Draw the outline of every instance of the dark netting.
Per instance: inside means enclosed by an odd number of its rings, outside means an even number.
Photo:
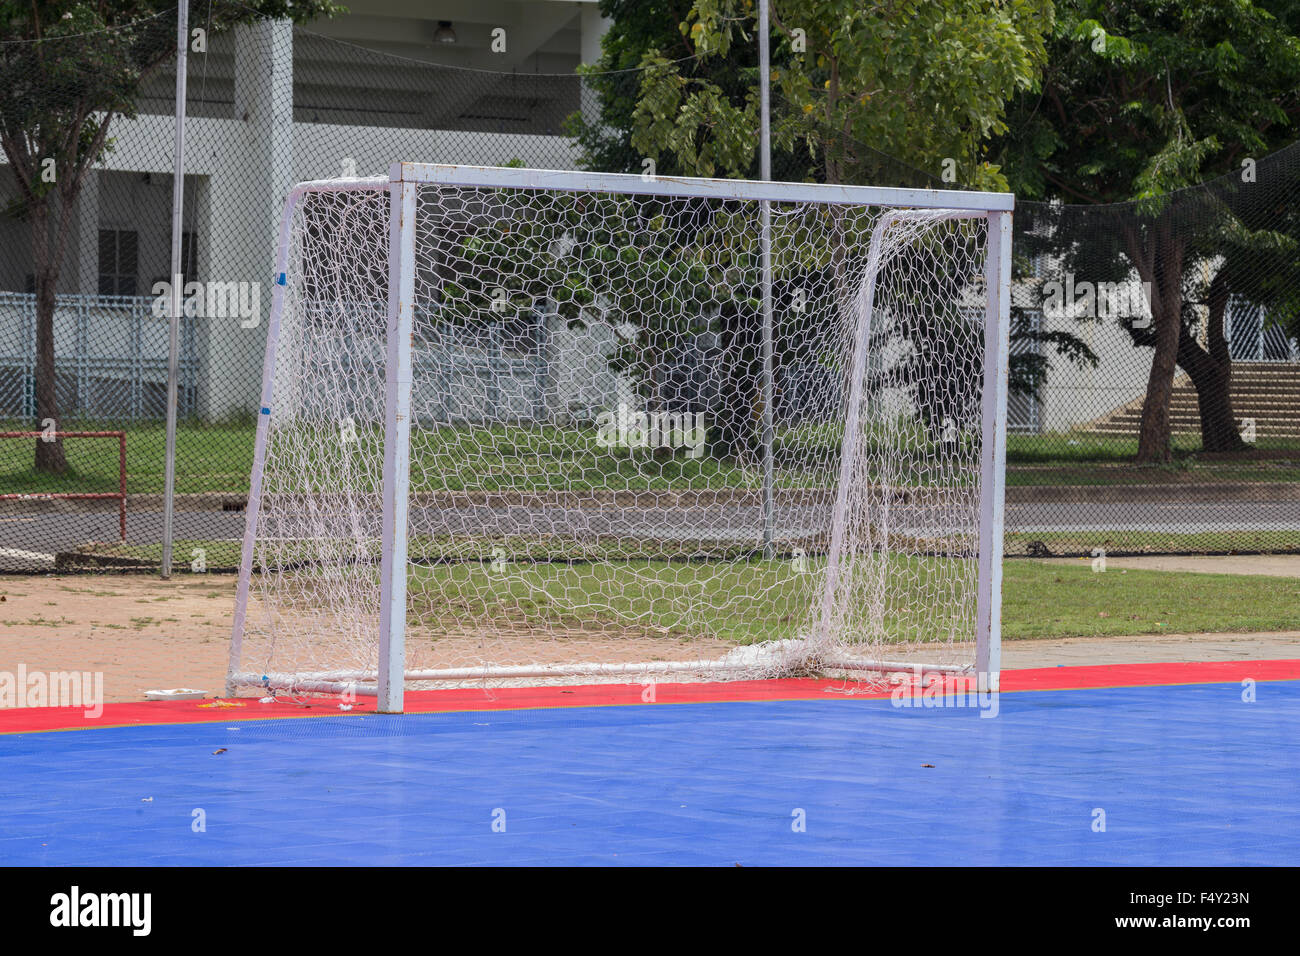
[[[1013,297],[1013,397],[1009,409],[1008,554],[1171,552],[1300,551],[1300,347],[1294,337],[1300,325],[1300,144],[1295,144],[1210,183],[1146,202],[1101,206],[1018,203],[1015,224],[1015,293]]]
[[[1300,357],[1296,343],[1300,147],[1291,147],[1217,182],[1148,203],[1098,208],[1019,203],[1017,213],[1008,458],[1007,551],[1013,553],[1300,551]],[[161,550],[167,348],[166,283],[170,270],[175,19],[168,13],[118,31],[0,44],[6,160],[0,173],[0,433],[0,519],[0,570],[115,566],[156,567]],[[187,306],[180,343],[175,535],[177,569],[233,569],[242,534],[272,287],[272,261],[284,196],[297,180],[385,174],[394,160],[646,173],[648,158],[632,147],[631,115],[647,74],[638,70],[578,75],[575,57],[516,57],[504,71],[457,69],[379,52],[281,21],[255,20],[222,30],[222,16],[239,7],[194,3],[191,26],[211,29],[188,63],[188,138],[182,257]],[[830,146],[775,149],[774,179],[953,189],[940,169],[926,170],[816,127],[816,113],[795,118]],[[54,196],[36,205],[17,177],[40,174],[68,118],[127,103],[101,134],[113,145],[67,194],[61,183],[38,186]],[[492,352],[505,331],[484,337],[482,375],[518,375],[518,356]],[[36,467],[41,432],[56,433],[68,466],[60,474]],[[803,378],[778,368],[777,409],[790,408]],[[740,61],[729,94],[739,104],[757,80],[753,63]],[[1177,337],[1161,352],[1165,365],[1151,383],[1160,334]],[[682,173],[665,154],[654,158],[658,175]],[[40,259],[58,253],[57,276]],[[774,114],[792,109],[774,95]],[[126,536],[120,533],[125,481]]]
[[[167,371],[167,322],[156,315],[150,287],[170,272],[171,117],[148,113],[150,98],[136,95],[166,71],[175,54],[176,15],[173,10],[112,30],[96,29],[85,10],[47,25],[42,40],[14,39],[8,23],[0,47],[0,132],[5,160],[0,169],[0,442],[0,570],[45,570],[92,542],[151,542],[158,553]],[[203,374],[198,329],[187,323],[181,353],[179,403],[182,416],[191,421],[200,408]],[[186,269],[194,276],[193,241]]]
[[[114,107],[102,135],[111,148],[81,172],[75,196],[50,200],[44,250],[61,251],[42,307],[31,212],[10,160],[0,174],[0,434],[0,570],[100,567],[157,567],[161,555],[165,435],[175,82],[175,13],[169,12],[119,29],[58,36],[0,43],[6,145],[33,153],[27,163],[38,179],[52,140],[75,116]],[[574,73],[576,57],[522,60],[507,71],[457,69],[372,50],[281,21],[260,19],[238,4],[193,3],[189,25],[206,33],[189,54],[187,76],[187,157],[182,255],[186,308],[180,335],[175,532],[176,569],[232,569],[237,565],[252,456],[279,220],[288,188],[300,180],[387,174],[390,163],[400,160],[573,169],[585,162],[579,129],[584,115],[599,130],[600,96],[635,96],[641,79],[636,70],[585,79]],[[52,339],[52,370],[40,367],[40,329]],[[55,447],[67,465],[57,473],[36,463]],[[640,169],[630,158],[617,168]]]
[[[1007,471],[1006,552],[1030,556],[1147,553],[1293,552],[1300,550],[1300,249],[1300,150],[1299,142],[1212,182],[1148,201],[1101,206],[1017,201],[1015,217]],[[841,164],[847,183],[947,188],[959,186],[879,154],[868,145],[840,139],[842,154],[863,160]],[[1157,363],[1158,336],[1168,337]]]

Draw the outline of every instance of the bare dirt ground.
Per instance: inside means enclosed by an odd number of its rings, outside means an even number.
[[[233,576],[185,577],[166,582],[144,575],[77,575],[63,576],[0,577],[0,672],[15,673],[21,663],[30,671],[102,671],[105,699],[110,702],[141,700],[146,689],[190,687],[215,695],[223,691],[236,580]],[[1300,631],[1255,634],[1239,633],[1012,641],[1004,643],[1003,666],[1009,668],[1108,663],[1300,658]],[[1145,567],[1172,570],[1300,575],[1300,557],[1159,558],[1107,559],[1117,567]],[[689,642],[689,657],[715,657],[727,648],[712,642]],[[643,659],[657,656],[650,645],[624,649]]]
[[[138,575],[85,575],[0,578],[0,671],[14,673],[21,663],[30,671],[103,671],[106,702],[141,700],[146,689],[189,687],[219,694],[224,686],[236,581],[234,576],[164,580]]]

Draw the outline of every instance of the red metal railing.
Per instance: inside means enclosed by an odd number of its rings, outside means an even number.
[[[52,434],[61,438],[117,438],[119,445],[119,491],[115,493],[82,493],[78,492],[58,493],[0,493],[0,499],[19,500],[39,500],[62,499],[97,500],[115,499],[119,501],[119,530],[121,542],[126,540],[126,503],[127,499],[126,478],[126,433],[122,431],[58,431],[53,433],[37,431],[21,431],[17,432],[0,432],[0,438],[40,438]]]

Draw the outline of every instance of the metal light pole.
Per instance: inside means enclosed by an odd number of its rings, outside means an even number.
[[[773,324],[771,238],[771,209],[769,200],[760,203],[760,226],[762,321],[762,395],[763,415],[762,430],[763,472],[763,555],[770,560],[775,556],[774,541],[775,510],[774,493],[774,417]],[[759,46],[760,98],[760,179],[771,181],[769,0],[760,0],[758,38]]]
[[[183,306],[182,243],[184,183],[184,155],[188,34],[188,0],[178,0],[177,48],[175,98],[175,130],[171,248],[171,279],[169,319],[166,435],[163,528],[161,574],[164,579],[170,578],[172,568],[173,531],[180,324]]]

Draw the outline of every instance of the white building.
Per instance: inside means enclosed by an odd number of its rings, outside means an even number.
[[[252,410],[259,391],[276,235],[284,196],[294,182],[347,175],[383,175],[394,160],[484,164],[573,165],[574,149],[561,124],[580,106],[575,68],[599,57],[601,36],[609,26],[591,0],[354,0],[349,14],[296,28],[288,22],[268,22],[213,36],[189,63],[184,273],[208,283],[241,284],[246,314],[206,315],[187,323],[182,359],[182,410],[211,420]],[[159,417],[165,391],[166,323],[153,316],[147,298],[170,271],[174,89],[174,69],[151,80],[135,120],[114,120],[113,147],[83,188],[59,289],[56,335],[62,408],[94,416]],[[29,414],[34,336],[30,242],[26,223],[0,217],[0,418]],[[17,192],[0,158],[0,199]]]
[[[184,273],[207,284],[209,309],[183,325],[180,410],[212,421],[253,411],[259,393],[276,236],[283,199],[294,182],[348,175],[383,175],[394,160],[572,168],[578,155],[563,123],[591,103],[581,99],[576,67],[597,60],[606,28],[594,0],[353,0],[349,14],[296,28],[287,22],[268,22],[213,36],[189,61]],[[164,412],[167,325],[151,309],[153,289],[170,271],[174,72],[165,70],[147,85],[137,119],[113,121],[113,147],[83,188],[59,289],[56,335],[61,401],[65,414],[110,418],[160,418]],[[1013,397],[1012,425],[1022,431],[1069,431],[1137,399],[1144,393],[1151,351],[1135,348],[1117,321],[1082,322],[1064,313],[1042,319],[1045,327],[1075,331],[1104,359],[1098,368],[1079,368],[1050,353],[1051,370],[1038,400]],[[0,216],[0,418],[29,418],[34,410],[32,364],[35,348],[30,242],[26,224]],[[1265,341],[1258,318],[1233,322],[1235,357],[1294,362],[1295,343]],[[0,199],[12,198],[16,190],[0,156]],[[601,353],[559,335],[572,354]],[[561,404],[592,404],[561,387]]]

